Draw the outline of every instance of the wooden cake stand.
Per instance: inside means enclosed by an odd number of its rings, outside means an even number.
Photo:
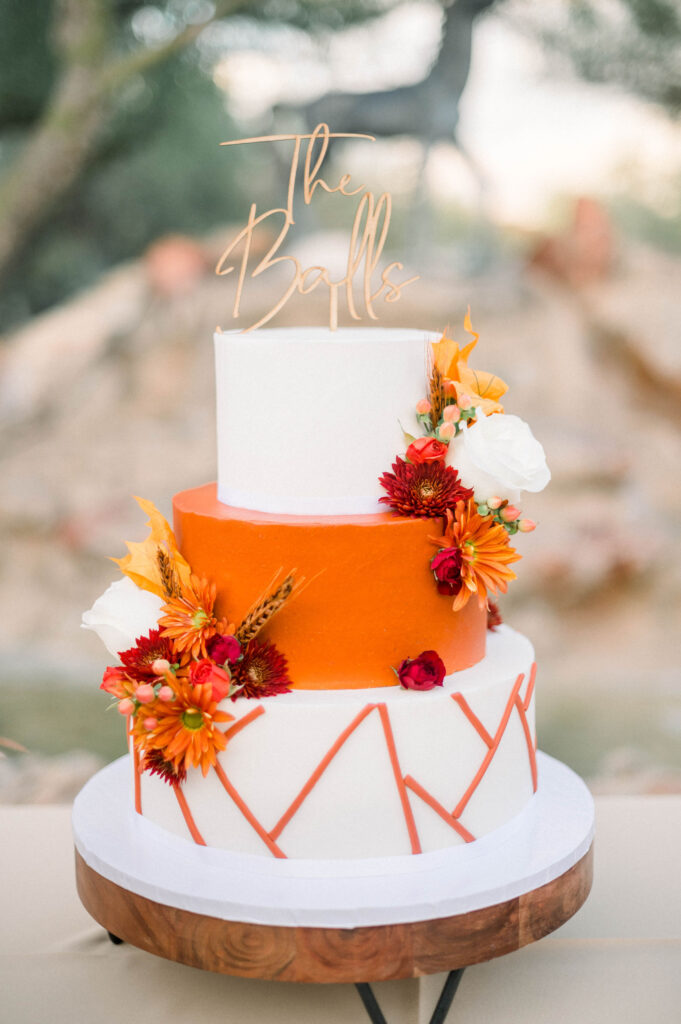
[[[465,967],[509,953],[552,932],[571,917],[587,899],[592,883],[593,802],[583,782],[563,764],[539,753],[539,789],[524,811],[505,826],[469,845],[417,856],[358,861],[283,861],[196,846],[167,833],[131,810],[129,758],[112,763],[89,782],[76,799],[73,816],[78,893],[86,909],[109,933],[114,942],[126,941],[156,955],[214,972],[279,981],[355,984],[373,1024],[386,1023],[368,982],[449,972],[430,1024],[443,1024]]]

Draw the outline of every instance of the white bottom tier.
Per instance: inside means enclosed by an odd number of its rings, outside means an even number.
[[[198,770],[190,772],[179,795],[158,777],[143,774],[139,783],[142,814],[165,830],[212,847],[263,856],[322,859],[387,857],[427,852],[468,843],[498,828],[520,812],[535,792],[537,783],[534,724],[534,652],[528,640],[505,625],[489,635],[486,658],[472,668],[447,677],[443,687],[426,692],[405,691],[400,686],[367,690],[301,691],[260,700],[225,701],[224,707],[235,717],[228,746],[220,756],[220,768],[204,778]]]
[[[594,803],[583,781],[564,765],[540,752],[537,757],[542,786],[517,817],[480,841],[421,855],[349,861],[281,860],[201,847],[166,832],[134,812],[129,801],[129,757],[124,757],[106,767],[89,781],[74,802],[73,828],[76,847],[89,867],[123,888],[162,904],[224,920],[286,926],[348,928],[416,922],[466,913],[501,903],[546,884],[566,872],[586,854],[593,839]]]

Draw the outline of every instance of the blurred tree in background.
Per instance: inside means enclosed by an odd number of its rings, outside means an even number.
[[[217,143],[235,133],[226,110],[225,97],[212,81],[212,61],[230,45],[225,31],[211,42],[205,27],[229,28],[235,15],[312,30],[335,30],[353,21],[376,16],[391,6],[390,0],[354,0],[340,5],[327,0],[173,0],[155,6],[128,0],[5,0],[0,5],[0,332],[90,283],[107,266],[140,253],[158,235],[171,231],[202,232],[230,218],[239,205],[239,156],[227,162]]]
[[[577,74],[587,81],[617,85],[645,100],[653,102],[674,116],[681,112],[681,7],[678,0],[574,0],[560,4],[538,4],[522,0],[512,8],[521,24],[530,29],[550,52],[563,55]]]
[[[153,4],[130,0],[3,0],[0,4],[0,333],[91,283],[109,265],[140,254],[157,236],[171,232],[201,233],[232,218],[245,202],[239,183],[250,179],[241,151],[226,161],[217,143],[237,133],[227,111],[225,94],[212,80],[216,62],[243,42],[245,29],[288,26],[310,33],[335,32],[351,24],[382,15],[405,0],[170,0]],[[681,14],[677,0],[568,0],[542,5],[526,0],[498,0],[497,7],[544,46],[550,55],[561,54],[572,75],[623,87],[674,115],[681,109]],[[431,0],[444,8],[472,0]]]

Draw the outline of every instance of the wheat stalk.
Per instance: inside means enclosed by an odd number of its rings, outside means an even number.
[[[431,406],[431,422],[434,429],[438,426],[442,413],[444,405],[443,382],[443,377],[441,372],[436,363],[433,363],[429,384],[429,399]]]
[[[253,640],[271,618],[284,604],[290,596],[294,589],[295,577],[293,571],[284,580],[280,586],[267,596],[258,601],[244,619],[236,631],[235,635],[237,640],[244,645]]]
[[[169,598],[181,596],[181,590],[171,558],[161,546],[157,546],[157,560],[161,581],[165,596]]]

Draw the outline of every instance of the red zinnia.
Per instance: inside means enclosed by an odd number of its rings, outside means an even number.
[[[145,682],[151,679],[158,679],[151,669],[152,663],[158,659],[164,659],[173,664],[177,659],[172,643],[168,637],[162,636],[160,630],[156,629],[149,632],[146,637],[139,637],[136,641],[136,646],[126,651],[120,652],[119,656],[129,677],[141,682]]]
[[[440,461],[436,461],[414,464],[406,462],[398,457],[392,467],[393,473],[384,473],[378,480],[389,495],[379,498],[380,502],[389,505],[393,514],[410,517],[439,517],[445,515],[447,509],[455,507],[457,502],[472,497],[473,491],[464,487],[460,481],[456,470]]]
[[[257,698],[289,692],[291,684],[286,657],[272,644],[254,641],[245,648],[243,659],[233,667],[232,681],[234,685],[243,687],[236,696]]]

